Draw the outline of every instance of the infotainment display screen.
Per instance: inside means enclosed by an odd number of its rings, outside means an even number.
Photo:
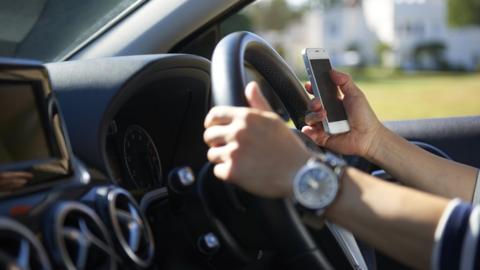
[[[68,144],[62,123],[58,106],[52,93],[46,69],[40,65],[4,65],[0,65],[0,196],[27,192],[54,185],[59,181],[68,181],[68,177],[73,174],[70,155],[71,150]]]
[[[36,96],[32,85],[27,83],[0,83],[0,106],[1,110],[0,117],[0,163],[2,164],[26,161],[47,159],[52,157],[51,146],[47,140],[44,122],[40,116],[40,111],[41,107]]]

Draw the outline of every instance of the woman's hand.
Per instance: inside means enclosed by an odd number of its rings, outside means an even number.
[[[291,196],[292,190],[292,182],[295,174],[310,157],[310,153],[302,142],[288,128],[282,119],[272,111],[268,103],[261,93],[258,85],[254,82],[247,85],[245,93],[251,108],[222,106],[213,107],[206,117],[205,123],[204,141],[209,145],[208,158],[211,162],[215,163],[214,174],[219,178],[238,185],[251,193],[265,197],[275,198]]]
[[[356,155],[369,158],[376,152],[375,148],[382,137],[386,129],[378,119],[369,104],[364,94],[354,83],[350,76],[344,73],[337,71],[331,71],[331,77],[334,83],[340,87],[343,104],[347,114],[350,127],[350,131],[346,133],[335,135],[329,135],[323,130],[322,122],[327,116],[326,112],[318,98],[313,99],[309,105],[311,111],[305,118],[306,126],[301,130],[319,145],[341,154]],[[312,92],[310,83],[306,83],[306,87],[307,91]]]

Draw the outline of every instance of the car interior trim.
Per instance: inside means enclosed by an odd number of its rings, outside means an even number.
[[[70,51],[56,60],[57,61],[64,61],[70,58],[78,52],[83,48],[87,47],[87,45],[99,37],[123,19],[125,19],[128,15],[134,11],[148,0],[138,0],[130,6],[124,10],[110,21],[90,36],[87,39],[80,43]]]
[[[411,141],[409,142],[431,153],[449,160],[453,160],[446,152],[428,143],[423,142],[419,141]],[[378,169],[371,172],[370,174],[375,177],[390,181],[395,181],[391,175],[389,173],[382,169]]]
[[[189,35],[201,26],[205,25],[218,15],[239,3],[239,0],[217,0],[205,1],[191,0],[173,1],[151,0],[141,6],[132,14],[115,25],[77,53],[68,60],[88,59],[113,56],[146,54],[157,53],[166,53],[178,43]],[[198,11],[194,13],[190,11],[194,10]],[[179,21],[179,17],[185,18]],[[164,25],[169,25],[168,29]],[[196,28],[191,26],[200,26]]]
[[[353,268],[353,269],[364,270],[368,270],[367,265],[358,245],[353,235],[353,234],[341,227],[329,222],[325,222],[328,227],[337,241]]]
[[[90,166],[96,167],[111,177],[112,171],[107,161],[107,155],[105,151],[106,138],[109,125],[121,107],[134,95],[144,90],[145,86],[151,83],[174,77],[183,78],[196,78],[204,82],[207,89],[209,88],[209,73],[210,64],[208,60],[197,56],[172,54],[170,55],[155,55],[133,56],[53,63],[47,65],[56,94],[62,108],[75,153]],[[89,109],[85,110],[82,104],[89,104]],[[79,115],[77,111],[84,112]],[[90,79],[85,81],[86,76]]]
[[[480,169],[480,143],[477,142],[480,135],[480,117],[476,116],[468,116],[466,117],[454,117],[410,120],[406,121],[392,121],[384,122],[385,126],[397,134],[410,141],[418,141],[427,143],[441,149],[457,162],[463,163]]]
[[[162,201],[168,198],[168,191],[166,187],[162,187],[154,190],[152,190],[144,194],[140,203],[140,207],[143,212],[147,213],[148,210],[152,205],[153,204],[157,202]]]
[[[480,173],[480,169],[477,174],[477,178],[476,179],[474,191],[472,201],[473,204],[480,204]]]

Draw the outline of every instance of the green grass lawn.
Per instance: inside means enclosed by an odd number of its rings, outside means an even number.
[[[377,114],[382,120],[390,120],[424,118],[475,115],[480,115],[480,73],[422,73],[408,74],[390,71],[375,69],[369,69],[360,74],[355,73],[354,78],[356,82],[366,94],[369,100]]]

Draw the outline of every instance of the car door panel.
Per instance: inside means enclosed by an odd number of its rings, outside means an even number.
[[[479,168],[480,166],[480,116],[443,118],[385,122],[385,125],[391,130],[403,137],[411,141],[427,143],[439,149],[447,154],[455,161]]]

